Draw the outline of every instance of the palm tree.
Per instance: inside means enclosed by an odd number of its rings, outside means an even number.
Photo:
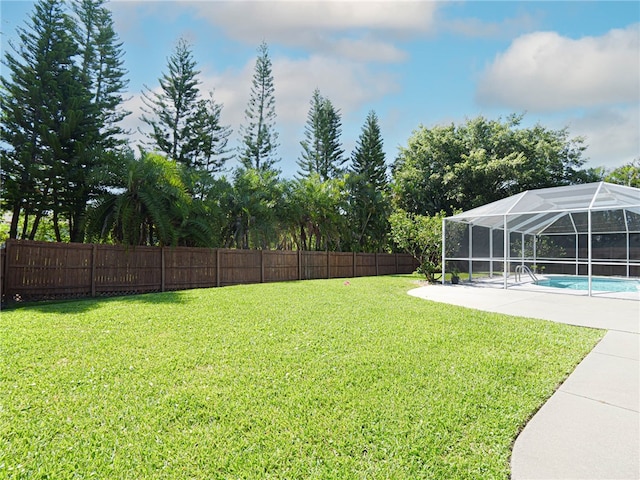
[[[278,172],[272,169],[241,168],[236,171],[232,196],[230,204],[231,208],[230,241],[238,248],[258,248],[265,249],[277,245],[283,192],[283,184],[278,177]]]
[[[185,222],[189,217],[191,200],[183,181],[179,165],[157,154],[144,152],[139,160],[129,152],[103,172],[105,189],[103,194],[88,211],[85,224],[88,237],[92,239],[109,240],[130,245],[175,245],[179,242]]]

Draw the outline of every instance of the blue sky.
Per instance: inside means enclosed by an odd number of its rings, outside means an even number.
[[[343,124],[343,147],[348,154],[353,149],[368,111],[374,109],[379,116],[388,164],[418,126],[458,122],[480,115],[494,119],[514,113],[525,113],[524,126],[540,123],[555,130],[567,126],[571,135],[586,137],[588,166],[614,168],[640,156],[640,3],[607,1],[533,2],[322,1],[113,1],[109,4],[124,50],[129,82],[126,106],[132,113],[123,123],[134,132],[145,125],[139,122],[142,86],[158,89],[158,80],[179,37],[191,41],[205,91],[212,91],[216,101],[223,103],[222,120],[234,130],[230,144],[237,148],[239,127],[243,123],[258,46],[263,39],[268,43],[273,64],[280,162],[278,166],[286,176],[294,176],[311,95],[316,86],[341,111]],[[32,1],[1,1],[2,49],[32,10]],[[140,135],[135,133],[131,139],[138,142]]]

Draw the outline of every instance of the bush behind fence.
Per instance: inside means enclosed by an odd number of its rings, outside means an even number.
[[[24,302],[70,298],[108,296],[235,285],[240,284],[411,273],[418,265],[409,254],[389,254],[299,251],[215,249],[180,247],[131,247],[97,244],[50,243],[11,239],[7,241],[0,255],[1,290],[2,302]]]

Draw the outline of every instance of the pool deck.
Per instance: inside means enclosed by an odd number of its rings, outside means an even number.
[[[493,312],[608,330],[604,337],[528,423],[515,441],[511,461],[511,476],[512,480],[529,479],[640,479],[640,301],[636,295],[596,295],[590,298],[583,293],[557,293],[542,288],[515,287],[504,290],[488,282],[465,285],[426,285],[410,291],[410,295],[433,301]]]

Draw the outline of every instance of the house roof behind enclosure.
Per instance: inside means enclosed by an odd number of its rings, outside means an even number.
[[[566,234],[589,233],[589,213],[591,213],[591,233],[617,233],[640,232],[640,189],[603,182],[593,183],[556,187],[527,191],[447,218],[447,220],[492,228],[503,229],[506,220],[508,231],[529,234]]]

